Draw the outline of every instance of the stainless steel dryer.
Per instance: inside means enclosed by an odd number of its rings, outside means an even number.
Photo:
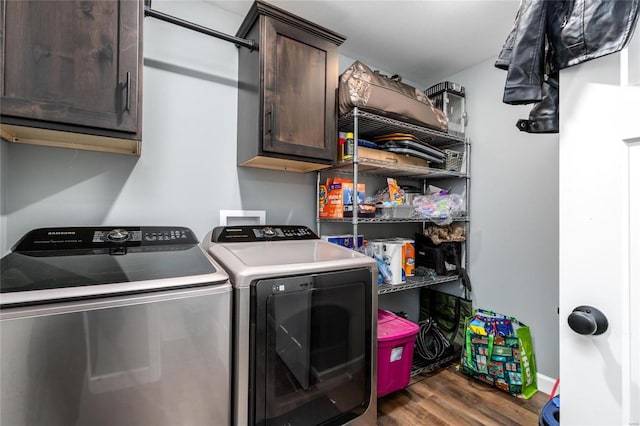
[[[234,291],[233,334],[233,368],[232,415],[234,425],[309,425],[376,424],[376,323],[374,316],[377,311],[376,288],[377,267],[373,259],[343,247],[320,240],[311,230],[302,226],[263,226],[217,227],[206,236],[202,243],[207,252],[228,272]]]
[[[180,227],[46,228],[29,232],[1,262],[0,305],[0,425],[27,425],[68,426],[77,425],[105,426],[120,425],[225,425],[230,423],[230,399],[231,289],[227,274],[206,255],[189,229]]]

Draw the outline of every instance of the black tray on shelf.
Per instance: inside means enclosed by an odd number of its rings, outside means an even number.
[[[444,151],[422,142],[417,142],[410,140],[396,140],[392,141],[387,141],[377,147],[382,149],[393,148],[405,148],[417,151],[443,160],[446,158],[446,154]]]
[[[400,147],[385,147],[384,150],[395,153],[407,155],[426,160],[434,163],[441,164],[445,162],[442,158],[438,158],[426,153],[418,151],[413,149]]]

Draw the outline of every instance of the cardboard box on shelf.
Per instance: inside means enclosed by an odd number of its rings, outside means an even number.
[[[340,178],[329,178],[325,185],[320,185],[318,197],[319,207],[319,218],[339,219],[344,217],[344,206],[353,203],[353,182],[349,180]],[[358,184],[358,203],[363,205],[365,196],[365,184]]]
[[[350,248],[354,248],[354,242],[353,235],[343,234],[345,235],[321,235],[321,239],[344,247]],[[357,243],[358,241],[358,247],[361,247],[363,244],[363,239],[364,241],[363,235],[358,235]]]
[[[358,155],[360,159],[368,159],[387,162],[396,164],[425,167],[429,166],[427,160],[405,155],[398,154],[382,150],[364,147],[358,147]]]

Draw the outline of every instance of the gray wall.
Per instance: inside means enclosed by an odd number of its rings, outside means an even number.
[[[470,212],[471,216],[470,251],[470,272],[473,285],[474,306],[492,310],[514,316],[530,326],[534,341],[538,372],[555,379],[559,374],[558,304],[559,300],[559,219],[558,214],[559,186],[559,135],[536,135],[520,132],[515,126],[516,120],[527,117],[532,106],[512,106],[501,103],[506,72],[494,68],[492,59],[447,78],[465,86],[468,116],[467,136],[471,138],[471,189]]]
[[[315,175],[236,167],[237,48],[232,44],[147,17],[144,23],[144,89],[142,155],[137,157],[64,149],[2,143],[2,226],[6,222],[6,231],[2,229],[2,254],[28,230],[43,226],[84,225],[181,225],[191,227],[200,238],[218,222],[220,209],[265,209],[269,223],[315,225]],[[235,33],[243,18],[201,2],[172,2],[154,1],[155,9],[228,33]]]
[[[237,49],[231,44],[146,17],[144,35],[145,54],[142,157],[1,143],[0,247],[3,255],[27,230],[44,226],[83,225],[181,225],[190,227],[201,237],[219,221],[219,209],[265,209],[269,223],[315,225],[315,173],[302,174],[236,167]],[[558,375],[557,301],[558,297],[557,136],[523,135],[514,126],[516,119],[527,116],[529,108],[505,106],[501,101],[504,73],[493,68],[491,60],[449,78],[466,86],[469,117],[468,133],[472,140],[471,244],[470,269],[476,305],[517,316],[532,327],[540,372],[553,378]],[[153,1],[156,9],[233,35],[243,18],[198,1]],[[417,305],[416,290],[381,297],[381,306],[415,312]],[[341,56],[341,71],[354,61]]]

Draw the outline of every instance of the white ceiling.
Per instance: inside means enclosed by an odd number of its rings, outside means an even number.
[[[496,57],[512,27],[520,0],[417,0],[413,1],[367,0],[267,0],[272,4],[343,35],[347,39],[340,48],[340,53],[391,73],[399,74],[405,79],[424,86],[440,81],[450,75],[491,58]],[[208,2],[231,12],[244,16],[253,0],[205,0]]]

